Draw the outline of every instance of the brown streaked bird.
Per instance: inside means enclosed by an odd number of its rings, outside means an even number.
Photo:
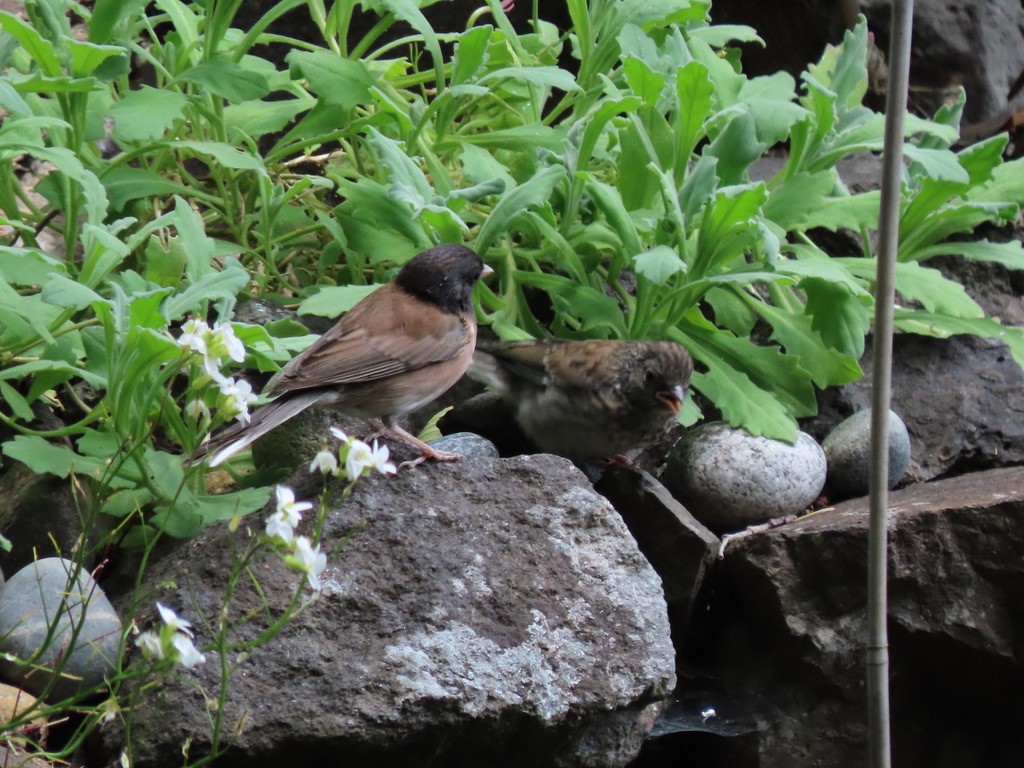
[[[435,450],[393,423],[393,418],[422,406],[444,392],[461,377],[471,362],[476,340],[476,323],[470,296],[479,277],[492,271],[472,249],[448,243],[421,252],[404,265],[393,279],[357,303],[330,330],[290,362],[269,382],[266,393],[277,398],[254,412],[249,424],[239,425],[214,436],[194,457],[197,461],[208,455],[210,467],[217,466],[284,422],[312,406],[329,407],[365,420],[375,431],[417,447],[427,459],[453,462],[459,455]]]
[[[652,443],[668,428],[682,405],[693,368],[692,359],[683,346],[673,342],[593,340],[579,341],[548,340],[489,344],[478,348],[468,374],[493,388],[511,404],[517,424],[539,449],[577,460],[620,458],[625,451]]]

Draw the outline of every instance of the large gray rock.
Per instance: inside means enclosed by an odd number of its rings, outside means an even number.
[[[892,492],[889,507],[889,617],[894,764],[910,768],[961,765],[1017,765],[1024,746],[1017,724],[1024,720],[1021,628],[1024,624],[1024,467],[971,474]],[[733,541],[726,551],[714,614],[720,619],[708,638],[710,675],[719,681],[719,712],[728,713],[726,702],[754,708],[759,727],[756,765],[765,768],[799,765],[861,766],[866,748],[864,674],[867,500],[856,499],[781,527]]]
[[[335,498],[323,529],[324,551],[331,552],[322,595],[274,639],[242,660],[231,682],[225,709],[225,728],[238,739],[217,765],[274,766],[283,764],[369,766],[622,766],[635,756],[662,700],[674,686],[674,658],[661,583],[609,503],[592,491],[572,464],[549,455],[500,460],[467,459],[451,464],[426,464],[392,478],[368,477],[340,507]],[[202,754],[209,740],[209,712],[193,686],[216,692],[219,661],[209,650],[207,663],[138,696],[133,709],[133,766],[153,768],[180,763],[180,746],[190,739],[193,757]],[[173,580],[178,588],[155,596],[201,628],[202,617],[215,622],[230,565],[230,534],[218,527],[182,547],[147,573],[147,587]],[[270,615],[279,615],[298,579],[273,556],[254,564]],[[262,600],[244,583],[231,616],[256,608],[257,619],[238,628],[238,637],[253,637],[263,626]],[[297,498],[316,498],[319,486],[304,479]],[[120,754],[117,733],[106,733],[110,756]],[[199,631],[200,646],[211,639]]]
[[[89,574],[70,560],[55,557],[41,559],[24,567],[9,579],[0,593],[0,651],[15,658],[0,660],[0,675],[37,696],[56,701],[101,684],[105,675],[114,669],[119,655],[122,624],[108,599]]]

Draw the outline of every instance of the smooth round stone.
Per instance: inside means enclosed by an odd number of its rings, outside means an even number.
[[[75,564],[67,559],[52,557],[38,560],[22,568],[9,579],[0,594],[0,652],[31,661],[33,666],[26,666],[4,659],[0,661],[0,675],[38,696],[45,690],[59,662],[60,674],[54,688],[45,698],[56,701],[103,682],[104,674],[114,669],[121,641],[121,621],[106,596],[87,572],[81,569],[74,580]]]
[[[457,432],[442,437],[428,444],[437,450],[453,452],[468,458],[499,458],[499,452],[494,443],[479,435],[469,432]]]
[[[871,428],[871,408],[854,414],[835,427],[822,442],[828,462],[827,478],[830,492],[845,495],[864,495],[869,492]],[[911,459],[911,444],[907,429],[901,418],[890,409],[888,423],[888,443],[889,457],[888,488],[894,487],[904,475]]]
[[[794,445],[763,437],[757,437],[722,422],[711,422],[688,432],[671,451],[662,481],[697,519],[716,532],[734,531],[773,518],[800,513],[819,496],[826,478],[826,462],[824,452],[810,435],[800,432]]]

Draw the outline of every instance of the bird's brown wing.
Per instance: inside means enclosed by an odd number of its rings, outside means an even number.
[[[603,382],[613,375],[611,367],[615,343],[596,340],[567,343],[559,340],[509,342],[487,350],[497,358],[505,369],[515,376],[541,386],[552,384],[565,388],[590,388]]]
[[[291,391],[335,385],[374,381],[446,361],[458,355],[472,339],[471,327],[466,319],[426,304],[406,294],[392,284],[383,286],[357,305],[336,325],[286,366],[271,383],[268,395],[278,395]]]

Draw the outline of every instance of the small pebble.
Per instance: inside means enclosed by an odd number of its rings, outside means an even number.
[[[757,437],[722,422],[712,422],[687,432],[671,451],[662,481],[695,517],[712,530],[718,532],[735,531],[756,523],[801,512],[817,498],[825,482],[826,462],[823,450],[810,435],[800,432],[794,445],[763,437]]]
[[[113,669],[117,660],[121,638],[121,622],[110,602],[89,574],[85,570],[77,572],[77,583],[71,580],[76,565],[68,559],[53,557],[38,560],[22,568],[9,579],[0,593],[0,652],[34,662],[32,667],[0,659],[0,673],[7,680],[38,696],[42,693],[53,676],[54,664],[61,663],[61,675],[46,699],[56,701],[103,682],[104,674]],[[75,647],[67,648],[76,629]],[[50,642],[45,641],[51,631]]]
[[[494,443],[479,435],[469,432],[457,432],[442,437],[428,444],[437,450],[453,452],[468,458],[499,458],[499,452]]]
[[[871,408],[854,414],[835,427],[824,440],[822,445],[828,461],[827,479],[830,493],[845,496],[859,496],[869,493],[871,426]],[[889,442],[889,459],[888,488],[894,487],[903,476],[911,460],[911,444],[907,429],[901,418],[890,410],[888,422]]]

